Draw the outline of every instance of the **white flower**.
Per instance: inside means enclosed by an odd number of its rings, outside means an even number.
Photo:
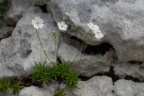
[[[93,24],[94,23],[89,22],[91,23],[87,23],[87,25],[91,28],[89,29],[96,30],[94,29],[99,29],[99,27],[98,26]]]
[[[94,30],[95,37],[98,39],[100,39],[104,37],[104,36],[100,30],[98,29],[96,30]]]
[[[67,30],[67,26],[68,27],[66,23],[63,21],[57,23],[59,29],[63,31]]]
[[[43,27],[44,26],[43,22],[44,23],[43,19],[39,18],[41,17],[36,17],[32,20],[32,24],[34,28],[38,29]]]

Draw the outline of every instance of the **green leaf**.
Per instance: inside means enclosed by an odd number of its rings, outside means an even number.
[[[63,90],[58,90],[54,96],[66,96],[66,95]]]
[[[57,80],[58,75],[59,77],[58,70],[58,66],[56,65],[57,66],[50,67],[48,68],[48,72],[51,77],[52,78],[56,80]]]
[[[10,84],[10,88],[12,89],[13,94],[18,94],[21,89],[22,89],[21,85],[22,85],[20,81],[16,80],[15,80]]]
[[[40,78],[40,82],[47,84],[49,84],[51,80],[51,78],[48,73],[43,74]]]
[[[1,80],[0,81],[0,92],[5,93],[6,91],[6,90],[10,88],[10,83],[9,78],[5,77]]]
[[[47,73],[48,69],[46,65],[46,63],[41,64],[43,63],[41,63],[37,64],[36,62],[36,69],[35,67],[32,71],[32,80],[41,80],[39,79],[47,74],[44,73]]]

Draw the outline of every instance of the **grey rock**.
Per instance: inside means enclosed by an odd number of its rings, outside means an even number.
[[[144,94],[144,83],[138,83],[128,80],[120,79],[122,80],[117,80],[119,81],[115,82],[114,87],[115,96],[143,96]]]
[[[98,24],[100,28],[104,35],[105,35],[103,39],[99,41],[99,40],[95,39],[94,36],[89,40],[85,40],[88,44],[97,45],[102,42],[107,42],[111,44],[114,48],[116,52],[118,58],[121,62],[125,62],[133,60],[138,61],[143,61],[144,56],[144,52],[141,51],[144,50],[144,39],[143,41],[144,34],[143,36],[144,28],[143,20],[144,11],[143,13],[144,7],[143,8],[144,1],[142,0],[86,0],[78,0],[80,1],[74,0],[70,0],[72,1],[66,0],[51,0],[51,2],[48,2],[48,8],[51,8],[54,17],[56,21],[60,21],[63,20],[67,22],[71,27],[69,29],[69,34],[75,36],[80,39],[82,40],[85,35],[89,30],[88,26],[87,28],[87,23],[89,22],[93,22],[94,24]],[[91,35],[93,34],[92,32]]]
[[[28,12],[32,13],[32,11],[33,9],[33,12],[38,13],[38,12],[42,12],[42,10],[38,7],[44,5],[45,4],[47,0],[23,0],[25,1],[21,0],[11,0],[10,2],[11,2],[10,4],[10,8],[9,9],[6,13],[5,17],[8,23],[10,24],[14,24],[18,22],[21,18],[22,17]]]
[[[106,76],[96,76],[87,81],[79,81],[78,84],[78,89],[74,91],[73,95],[67,95],[70,96],[114,96],[113,92],[112,94],[113,88],[112,79]]]
[[[0,40],[4,38],[6,38],[10,36],[11,35],[14,28],[12,27],[3,26],[1,27],[0,28]]]
[[[143,63],[141,64],[135,63],[137,64],[123,63],[116,63],[114,66],[114,68],[115,74],[122,78],[126,77],[127,76],[131,76],[137,78],[141,79],[139,80],[144,80],[144,70]]]
[[[1,70],[0,74],[0,78],[5,77],[3,76],[7,76],[11,77],[12,76],[16,76],[14,72],[14,70],[10,70],[12,69],[6,66],[6,62],[8,61],[8,58],[14,58],[12,57],[16,54],[15,53],[13,50],[14,46],[12,40],[11,39],[13,38],[10,37],[5,39],[4,39],[0,41],[0,70]]]
[[[36,87],[34,86],[26,87],[21,90],[19,94],[19,96],[54,96],[56,88],[57,88],[58,84],[57,83],[53,83],[53,84],[48,85],[50,86],[44,85],[44,87],[42,88]]]
[[[113,58],[115,55],[114,50],[110,49],[110,51],[107,51],[104,55],[100,54],[94,55],[87,55],[82,53],[79,49],[65,42],[62,42],[60,45],[59,52],[59,56],[62,60],[71,62],[74,66],[74,69],[80,73],[81,75],[86,76],[91,76],[97,73],[106,72],[108,72],[110,68],[115,61],[115,59]],[[64,41],[71,41],[71,44],[73,44],[72,41],[73,40],[68,39]],[[76,44],[75,42],[74,44]]]
[[[52,31],[57,30],[53,23],[53,20],[49,15],[45,14],[38,14],[28,13],[22,18],[21,18],[17,24],[17,25],[12,34],[11,39],[6,39],[1,41],[2,43],[4,42],[3,46],[0,49],[1,49],[0,54],[3,54],[0,56],[0,60],[2,60],[1,65],[7,68],[9,70],[5,70],[9,72],[10,71],[12,71],[11,75],[12,74],[14,73],[17,76],[24,75],[28,75],[31,71],[31,69],[35,66],[34,62],[36,62],[45,61],[45,57],[39,42],[36,34],[36,30],[33,27],[31,23],[33,18],[36,16],[39,16],[44,19],[45,22],[49,22],[50,23],[46,23],[43,29],[38,30],[38,32],[46,50],[48,55],[52,62],[55,62],[55,53],[54,41],[52,33]],[[47,62],[51,67],[52,65],[52,64],[48,59]],[[3,77],[5,73],[1,76],[0,77]],[[1,71],[0,73],[2,73],[2,69]],[[7,41],[8,40],[10,41]]]

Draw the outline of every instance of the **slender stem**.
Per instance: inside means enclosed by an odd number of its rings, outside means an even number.
[[[58,36],[58,43],[55,45],[57,46],[56,49],[56,60],[57,60],[58,54],[58,50],[60,45],[61,39],[61,34],[60,33],[56,36]],[[58,62],[58,61],[56,61],[56,65]]]
[[[56,37],[55,39],[55,53],[56,65],[57,63],[57,46]]]
[[[36,30],[36,33],[40,43],[43,51],[48,60],[53,64],[49,57],[48,56],[44,47],[40,39],[38,32],[38,30]]]
[[[36,29],[37,36],[41,45],[42,48],[44,48],[43,44],[42,43],[38,34],[38,31]]]
[[[57,63],[57,44],[56,37],[56,33],[57,32],[53,31],[53,35],[55,44],[55,53],[56,65]]]
[[[61,33],[59,33],[59,34],[58,38],[59,36],[58,40],[56,52],[56,59],[58,56],[58,51],[61,39]]]
[[[80,45],[79,45],[78,49],[80,49],[81,51],[82,46],[83,48],[84,42],[86,38],[89,34],[91,31],[91,29],[86,35],[83,40],[82,44]],[[80,51],[78,51],[78,52],[73,60],[73,62],[74,62]]]
[[[82,58],[83,54],[81,55],[78,65],[80,63]],[[85,51],[88,46],[88,44],[87,44],[83,51],[84,53]],[[92,35],[91,37],[93,37]]]

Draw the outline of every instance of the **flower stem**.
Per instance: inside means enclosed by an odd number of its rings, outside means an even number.
[[[43,51],[48,60],[53,64],[49,57],[48,56],[44,47],[40,39],[38,32],[38,30],[36,30],[36,33],[39,41],[41,45]]]
[[[84,53],[85,51],[88,46],[88,43],[83,50]],[[78,64],[82,63],[81,62],[81,61],[83,54],[81,56]],[[92,35],[91,37],[93,37]]]
[[[53,35],[55,44],[55,53],[56,63],[57,65],[57,52],[58,48],[56,38],[56,33],[57,32],[53,31]]]
[[[91,29],[86,35],[83,40],[82,44],[80,45],[79,45],[78,49],[81,49],[83,47],[84,43],[84,42],[86,38],[89,34],[91,31]],[[79,50],[75,57],[72,63],[74,62],[80,51]]]

